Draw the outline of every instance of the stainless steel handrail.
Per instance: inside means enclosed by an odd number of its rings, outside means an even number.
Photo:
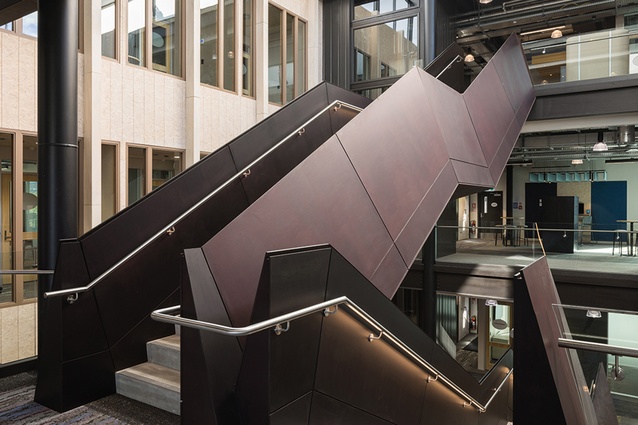
[[[634,348],[618,346],[600,343],[585,341],[575,340],[567,338],[558,337],[558,347],[591,351],[619,356],[635,357],[638,358],[638,349]]]
[[[324,113],[334,107],[335,111],[343,107],[359,112],[364,109],[339,100],[335,100],[325,107],[319,112],[305,122],[295,130],[241,170],[217,188],[203,198],[148,239],[111,267],[87,284],[88,285],[54,291],[44,292],[44,298],[68,295],[67,302],[72,303],[78,298],[78,294],[89,290],[103,279],[162,235],[175,233],[174,226],[234,181],[238,178],[250,175],[250,168],[291,138],[296,135],[302,135],[305,131],[305,127]]]
[[[54,270],[45,270],[36,269],[32,270],[0,270],[0,275],[29,275],[33,274],[40,275],[52,275],[54,274]]]
[[[460,396],[467,401],[464,406],[474,405],[479,411],[484,412],[512,373],[512,367],[485,405],[483,405],[439,371],[372,317],[360,307],[346,296],[343,296],[307,307],[257,323],[243,327],[233,327],[170,315],[182,309],[179,305],[156,310],[151,313],[151,318],[158,321],[236,337],[249,335],[272,328],[277,335],[288,331],[291,321],[321,311],[326,316],[336,313],[340,304],[346,306],[377,331],[378,337],[373,332],[367,337],[370,342],[383,338],[401,350],[425,369],[431,376],[427,382],[440,380]],[[334,310],[329,309],[334,306]]]

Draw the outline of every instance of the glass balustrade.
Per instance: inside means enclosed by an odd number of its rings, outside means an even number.
[[[576,81],[628,75],[638,73],[638,30],[633,28],[618,28],[609,30],[565,36],[555,39],[543,39],[523,43],[523,47],[528,63],[533,82],[536,85]]]

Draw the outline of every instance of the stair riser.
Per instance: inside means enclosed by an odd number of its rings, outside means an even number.
[[[116,387],[117,393],[124,396],[158,408],[178,415],[180,414],[180,404],[181,400],[179,391],[175,391],[154,385],[148,382],[136,379],[132,377],[120,374],[116,374]]]
[[[158,344],[148,343],[147,346],[147,354],[149,362],[157,364],[180,371],[180,353],[179,349]]]

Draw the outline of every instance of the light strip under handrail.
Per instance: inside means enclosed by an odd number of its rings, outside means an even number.
[[[67,301],[71,303],[76,300],[79,293],[86,292],[127,261],[163,234],[167,233],[172,234],[174,231],[173,227],[184,218],[186,217],[238,178],[248,174],[251,167],[268,155],[292,137],[303,134],[306,126],[330,109],[335,107],[335,111],[343,107],[359,112],[363,109],[343,101],[335,100],[305,122],[283,139],[273,146],[234,175],[220,186],[207,195],[144,242],[119,261],[97,277],[85,286],[71,288],[54,291],[44,292],[44,298],[68,295]]]
[[[33,275],[31,274],[40,275],[52,275],[54,274],[54,270],[46,270],[35,269],[31,270],[0,270],[0,275]]]
[[[343,296],[307,307],[257,323],[243,327],[233,327],[170,315],[180,311],[182,306],[178,305],[156,310],[151,313],[151,318],[161,322],[178,325],[235,337],[251,335],[257,332],[272,328],[277,335],[287,331],[290,325],[290,321],[321,311],[327,316],[336,313],[339,305],[345,305],[376,330],[380,335],[371,334],[368,338],[370,342],[383,338],[392,343],[396,347],[403,351],[417,363],[426,369],[427,373],[436,377],[432,381],[439,379],[460,396],[468,402],[465,406],[474,405],[479,411],[484,412],[512,373],[514,368],[510,369],[501,383],[494,391],[487,403],[483,405],[439,371],[367,313],[360,307],[346,296]],[[334,310],[329,309],[334,306]],[[285,323],[286,327],[281,326]]]

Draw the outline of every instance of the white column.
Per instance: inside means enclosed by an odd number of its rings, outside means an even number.
[[[256,112],[257,122],[261,121],[269,115],[268,92],[268,0],[255,0],[255,44],[254,48],[255,58],[255,86]]]
[[[84,15],[82,20],[84,28],[84,126],[83,159],[83,227],[82,231],[86,232],[101,222],[101,114],[102,110],[101,93],[101,2],[84,0]]]
[[[185,77],[186,85],[186,138],[185,167],[188,167],[199,161],[201,148],[201,124],[200,65],[200,0],[185,0],[186,5],[185,16],[185,63],[186,73]]]

